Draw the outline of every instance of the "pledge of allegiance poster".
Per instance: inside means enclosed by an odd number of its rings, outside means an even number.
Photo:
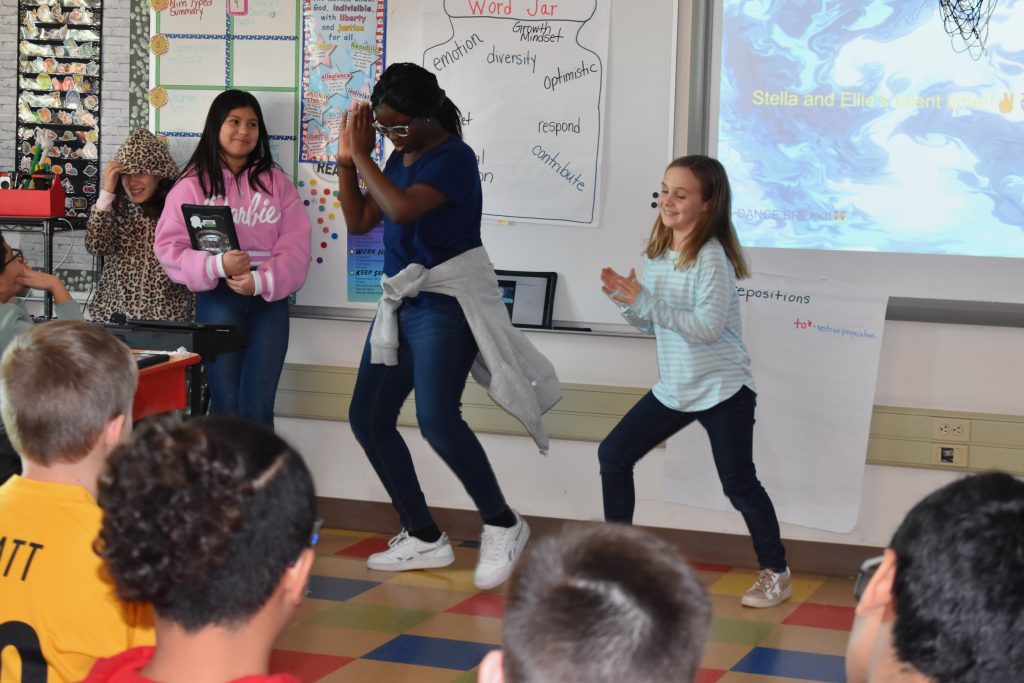
[[[355,101],[369,101],[371,92],[383,68],[385,9],[385,1],[341,2],[337,0],[303,0],[304,41],[299,162],[311,164],[321,182],[333,183],[341,116]],[[379,282],[383,264],[382,228],[378,227],[369,234],[338,240],[336,231],[319,243],[321,252],[345,243],[347,254],[348,301],[376,301],[380,294]],[[315,232],[324,221],[328,198],[322,197],[317,201],[306,200]],[[336,192],[331,206],[339,207]],[[315,256],[315,261],[322,264],[323,256]],[[314,243],[314,256],[318,252]]]

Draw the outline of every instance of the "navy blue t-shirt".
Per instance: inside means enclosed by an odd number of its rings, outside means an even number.
[[[418,263],[431,268],[471,249],[482,246],[481,231],[482,195],[476,156],[473,150],[458,137],[451,135],[444,141],[426,152],[409,167],[403,165],[403,153],[392,153],[385,166],[384,173],[397,187],[405,189],[415,184],[425,184],[441,192],[448,199],[445,203],[414,221],[403,225],[396,224],[384,216],[384,274],[391,277],[411,263]]]

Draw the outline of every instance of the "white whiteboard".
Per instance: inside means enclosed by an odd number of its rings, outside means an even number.
[[[484,218],[483,240],[496,269],[558,272],[554,311],[554,320],[577,323],[622,324],[617,308],[600,292],[599,273],[603,265],[623,269],[638,267],[656,211],[651,208],[652,194],[659,189],[664,168],[671,159],[673,145],[677,16],[677,3],[673,0],[646,0],[637,3],[611,2],[611,29],[604,117],[604,147],[600,170],[602,189],[597,202],[595,226],[572,226],[510,221],[503,224]],[[420,63],[426,46],[422,45],[422,8],[428,3],[390,2],[386,62],[411,61]],[[457,85],[446,89],[453,102],[462,106]],[[507,99],[501,104],[515,110],[517,102]]]

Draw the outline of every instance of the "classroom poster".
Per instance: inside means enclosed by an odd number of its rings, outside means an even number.
[[[757,395],[754,455],[758,476],[773,500],[780,521],[840,533],[852,532],[858,515],[887,299],[885,295],[826,281],[757,273],[737,285],[743,319],[744,340],[750,354]],[[722,493],[705,431],[695,423],[667,441],[663,499],[673,503],[724,510],[734,510]]]
[[[181,165],[191,156],[202,130],[210,103],[223,90],[235,88],[251,92],[260,103],[270,138],[274,160],[285,170],[294,175],[296,167],[297,86],[300,42],[297,36],[298,11],[294,0],[247,0],[244,14],[229,14],[227,4],[215,4],[211,1],[151,0],[150,114],[152,130],[168,138],[172,157]]]
[[[465,140],[476,151],[483,190],[483,215],[502,221],[534,221],[555,224],[594,225],[597,221],[603,139],[611,4],[606,0],[564,0],[553,4],[536,0],[431,0],[424,4],[422,66],[433,72],[462,113]]]
[[[334,163],[336,156],[342,114],[356,101],[368,101],[384,65],[385,0],[342,2],[335,0],[303,0],[303,67],[300,96],[301,116],[299,154],[301,182],[307,187],[301,189],[314,226],[313,261],[307,286],[311,289],[332,289],[332,281],[345,272],[349,302],[375,302],[381,294],[379,282],[383,268],[383,247],[381,226],[362,236],[348,235],[340,214]]]

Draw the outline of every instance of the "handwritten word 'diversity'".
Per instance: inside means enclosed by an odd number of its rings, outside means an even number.
[[[513,15],[513,2],[509,0],[505,2],[482,0],[466,0],[472,15],[509,16]],[[516,3],[517,6],[526,8],[526,14],[531,17],[554,17],[558,8],[558,4],[542,2],[538,0],[528,0],[524,3]]]
[[[499,52],[492,45],[492,52],[487,55],[486,62],[492,64],[506,64],[518,66],[527,66],[531,68],[531,72],[535,74],[537,57],[528,50],[524,53],[509,53]]]
[[[555,172],[559,176],[580,192],[584,192],[585,184],[581,179],[582,173],[578,171],[574,172],[570,168],[570,163],[566,162],[563,164],[558,162],[558,157],[560,152],[553,155],[549,154],[541,145],[537,145],[532,148],[531,153]]]
[[[560,42],[563,37],[561,27],[557,28],[557,32],[552,29],[550,23],[546,21],[540,24],[529,22],[516,21],[513,25],[512,32],[519,35],[520,42],[532,42],[543,43]]]

